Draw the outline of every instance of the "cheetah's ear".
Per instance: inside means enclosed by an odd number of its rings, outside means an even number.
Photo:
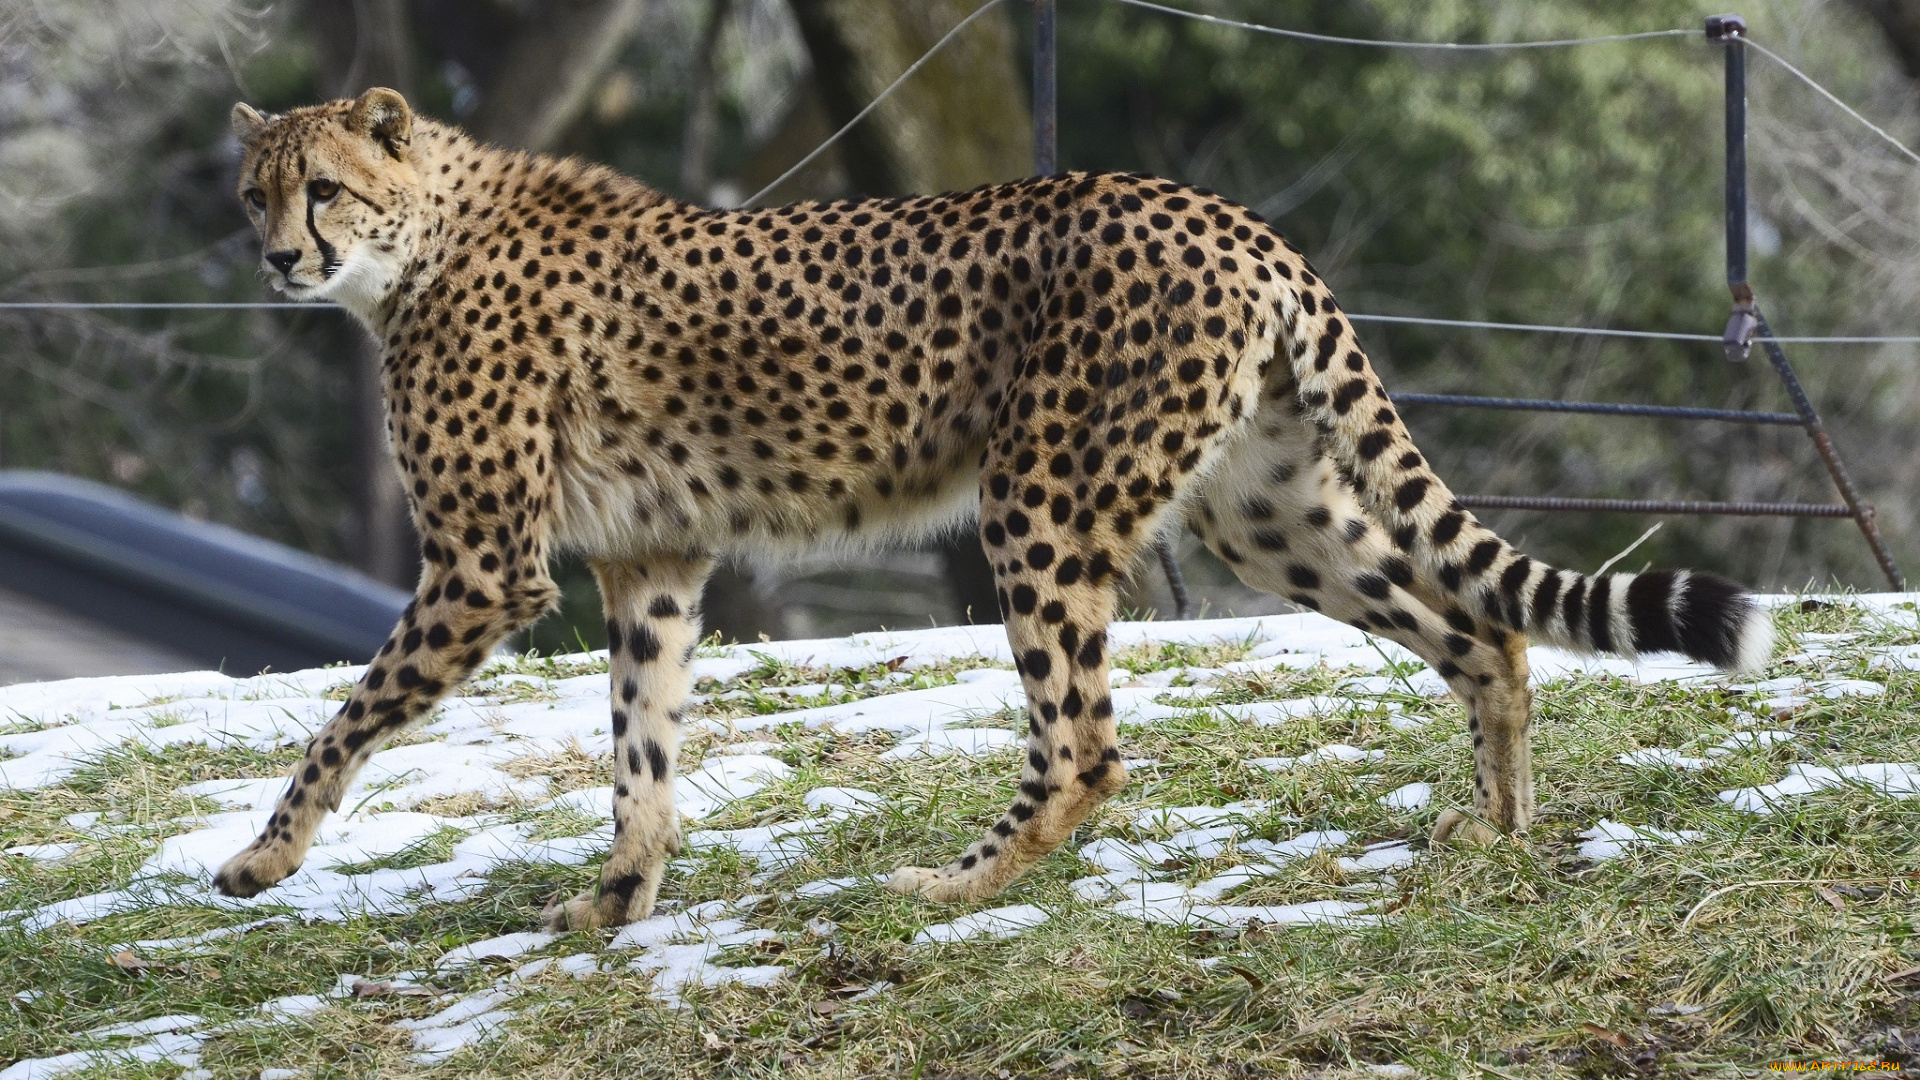
[[[229,117],[234,135],[243,146],[250,145],[269,124],[268,118],[243,102],[236,102]]]
[[[410,142],[413,115],[401,94],[389,88],[376,87],[368,90],[356,100],[348,116],[348,126],[353,131],[382,144],[388,153],[398,160]]]

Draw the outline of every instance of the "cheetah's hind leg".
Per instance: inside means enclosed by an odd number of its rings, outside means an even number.
[[[1482,718],[1474,743],[1476,784],[1474,815],[1454,808],[1444,811],[1436,821],[1430,837],[1431,845],[1454,843],[1485,844],[1501,835],[1491,824],[1505,824],[1505,831],[1522,832],[1530,825],[1534,804],[1534,781],[1530,751],[1532,700],[1526,635],[1501,629],[1479,619],[1475,636],[1499,649],[1504,662],[1496,678],[1505,685],[1503,716]],[[1477,782],[1481,777],[1493,777],[1490,786]],[[1507,812],[1504,822],[1497,815]]]
[[[1245,583],[1399,643],[1417,654],[1442,677],[1466,710],[1474,747],[1474,816],[1449,811],[1435,831],[1435,840],[1485,840],[1526,829],[1531,815],[1533,788],[1528,740],[1530,705],[1524,635],[1503,632],[1448,606],[1437,609],[1421,598],[1434,596],[1417,581],[1414,569],[1367,513],[1331,461],[1322,455],[1312,426],[1275,409],[1260,419],[1261,437],[1237,442],[1189,516],[1190,525]]]
[[[1016,483],[1003,498],[985,497],[980,517],[989,561],[994,565],[1006,629],[1025,688],[1028,720],[1028,752],[1016,798],[1002,817],[958,859],[940,868],[902,867],[889,880],[890,889],[939,901],[979,899],[996,895],[1023,872],[1060,845],[1099,804],[1123,788],[1127,777],[1119,749],[1108,675],[1107,627],[1115,608],[1119,571],[1150,538],[1151,520],[1134,530],[1126,545],[1103,551],[1075,528],[1020,509],[1025,492]]]

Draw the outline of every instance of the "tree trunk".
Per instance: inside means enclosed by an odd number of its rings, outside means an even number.
[[[510,43],[488,66],[481,107],[470,123],[474,132],[492,141],[536,150],[550,148],[582,113],[593,90],[635,34],[647,0],[549,0],[520,17]],[[356,349],[354,380],[355,495],[359,513],[358,561],[364,573],[410,589],[418,574],[418,544],[386,434],[378,350],[369,343]],[[410,96],[416,92],[414,12],[407,0],[310,0],[304,11],[328,82],[337,96],[355,96],[373,86],[388,86]],[[455,8],[455,14],[429,9],[422,16],[429,19],[464,15]]]
[[[372,86],[386,86],[411,97],[414,92],[414,38],[407,0],[310,0],[305,13],[321,57],[321,66],[337,97],[356,96]]]
[[[984,17],[955,38],[841,142],[852,186],[863,195],[894,195],[970,187],[1030,174],[1032,166],[1030,113],[1013,46],[1013,27],[1003,10]],[[954,26],[980,6],[980,0],[924,0],[915,4],[894,0],[790,0],[813,61],[814,77],[834,125],[845,124]]]
[[[857,194],[894,195],[966,188],[1028,175],[1032,170],[1031,114],[1016,61],[1011,23],[1003,10],[989,14],[957,36],[840,142],[841,161]],[[916,4],[890,0],[790,0],[812,58],[815,83],[833,126],[843,126],[954,26],[980,6],[981,0],[925,0]],[[977,539],[969,532],[945,543],[941,549],[960,622],[994,622],[999,618],[994,579]],[[782,200],[777,190],[768,201]]]
[[[694,58],[686,123],[683,136],[680,180],[683,197],[703,203],[709,200],[713,182],[712,167],[719,117],[719,103],[715,60],[720,38],[731,12],[731,0],[711,0],[711,6]]]

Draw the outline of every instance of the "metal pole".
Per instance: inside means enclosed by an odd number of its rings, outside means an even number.
[[[1748,211],[1747,196],[1745,22],[1739,15],[1720,15],[1706,19],[1706,38],[1723,44],[1725,59],[1724,121],[1725,125],[1725,193],[1726,275],[1734,306],[1723,335],[1723,348],[1728,361],[1738,363],[1747,360],[1757,321],[1748,275],[1747,241]]]
[[[1171,537],[1163,533],[1156,538],[1155,551],[1168,584],[1175,608],[1176,619],[1185,620],[1193,617],[1190,595],[1178,562]]]
[[[1770,339],[1773,332],[1758,308],[1747,275],[1747,185],[1745,48],[1746,24],[1739,15],[1721,15],[1705,19],[1706,38],[1723,44],[1725,52],[1725,139],[1727,278],[1734,306],[1722,340],[1729,361],[1745,360],[1756,332]],[[1874,508],[1862,500],[1821,419],[1778,343],[1769,339],[1763,344],[1771,364],[1786,390],[1802,424],[1891,586],[1904,591],[1904,581],[1877,527]]]
[[[1745,72],[1744,25],[1735,17],[1724,19],[1732,26],[1725,26],[1725,217],[1727,280],[1737,299],[1748,284],[1747,250],[1748,230],[1746,136],[1746,81]]]
[[[1034,37],[1032,113],[1034,150],[1034,170],[1037,175],[1049,175],[1058,172],[1056,0],[1034,0]]]

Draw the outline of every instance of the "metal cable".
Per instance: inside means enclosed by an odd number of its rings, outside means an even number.
[[[1920,163],[1920,155],[1854,109],[1810,76],[1774,52],[1750,38],[1741,37],[1745,44],[1778,64],[1852,118],[1916,163]]]
[[[1455,51],[1486,51],[1571,46],[1702,34],[1694,29],[1671,29],[1581,38],[1499,43],[1418,42],[1342,37],[1268,26],[1180,9],[1146,0],[1111,0],[1111,2],[1227,27],[1321,43],[1389,48]],[[1722,336],[1706,334],[1347,313],[1350,321],[1515,332],[1549,333],[1582,336],[1721,343]],[[989,0],[954,26],[850,120],[781,175],[747,199],[743,205],[755,203],[798,173],[841,139],[969,25],[1007,0]],[[0,302],[0,310],[282,310],[334,308],[326,303],[270,302]],[[1920,164],[1920,155],[1871,122],[1799,68],[1749,37],[1740,40],[1775,62],[1910,159]],[[1781,336],[1753,338],[1755,343],[1806,344],[1920,344],[1920,335],[1893,336]]]
[[[1345,315],[1350,321],[1392,324],[1423,325],[1468,329],[1568,334],[1586,336],[1723,343],[1721,335],[1536,324],[1527,324],[1352,313]],[[1807,344],[1920,344],[1920,336],[1756,336],[1750,340],[1758,344],[1765,342]]]
[[[0,302],[0,310],[212,310],[289,309],[342,310],[330,302],[50,302]]]
[[[1345,317],[1352,322],[1428,326],[1447,328],[1561,334],[1565,335],[1696,342],[1718,344],[1724,342],[1720,335],[1558,325],[1512,323],[1344,312]],[[342,310],[328,302],[81,302],[47,301],[43,302],[0,302],[0,310]],[[1755,336],[1752,343],[1809,344],[1920,344],[1920,335],[1903,336]]]
[[[1185,10],[1143,0],[1112,0],[1112,2],[1217,25],[1314,42],[1369,47],[1450,51],[1493,51],[1572,46],[1680,36],[1705,36],[1701,29],[1670,29],[1580,38],[1498,43],[1419,42],[1344,37],[1274,27]]]

